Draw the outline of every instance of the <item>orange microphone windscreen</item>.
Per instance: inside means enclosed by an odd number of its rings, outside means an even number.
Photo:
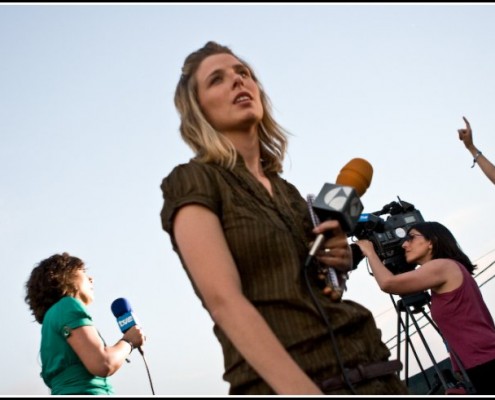
[[[353,187],[360,198],[364,194],[370,185],[373,173],[373,168],[369,162],[361,158],[354,158],[347,163],[341,170],[337,177],[336,184],[340,185]]]

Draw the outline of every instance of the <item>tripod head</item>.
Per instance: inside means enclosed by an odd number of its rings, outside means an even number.
[[[406,311],[410,309],[405,307],[413,307],[413,310],[409,310],[413,313],[417,313],[423,311],[425,305],[429,304],[431,297],[428,292],[418,292],[418,293],[401,296],[401,300],[397,301],[397,311]]]

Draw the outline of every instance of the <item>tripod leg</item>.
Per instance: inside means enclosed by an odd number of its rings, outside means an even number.
[[[409,308],[407,311],[411,316],[411,318],[416,328],[416,332],[418,333],[425,348],[433,364],[433,366],[444,389],[446,390],[448,387],[442,372],[439,368],[437,363],[425,339],[420,327],[419,326],[413,314]]]
[[[409,386],[409,349],[411,349],[418,365],[424,377],[429,389],[432,390],[432,385],[423,367],[410,336],[409,331],[409,318],[410,314],[409,310],[406,308],[402,311],[406,311],[406,322],[403,321],[399,313],[398,318],[399,329],[398,332],[398,347],[400,350],[400,325],[405,333],[405,347],[406,351],[405,362],[405,380],[406,386]],[[398,357],[400,360],[400,353],[398,350]]]

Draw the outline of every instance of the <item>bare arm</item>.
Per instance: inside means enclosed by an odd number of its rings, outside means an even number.
[[[414,293],[430,289],[438,289],[447,284],[448,280],[448,271],[445,267],[445,260],[433,260],[414,270],[407,272],[395,275],[385,266],[376,253],[372,243],[367,240],[360,240],[356,242],[361,249],[365,257],[367,257],[374,276],[381,290],[387,293],[402,295]]]
[[[467,127],[463,129],[458,129],[459,138],[464,144],[473,157],[473,160],[479,152],[480,153],[476,146],[474,145],[472,135],[472,130],[469,122],[464,116],[463,118]],[[491,182],[495,184],[495,166],[487,159],[485,155],[481,154],[476,158],[476,161],[485,175],[486,175]]]
[[[114,346],[105,346],[94,326],[83,326],[73,330],[67,340],[70,345],[86,368],[91,374],[104,377],[112,375],[121,367],[131,350],[130,344],[123,340],[119,340]],[[123,338],[131,342],[135,348],[143,345],[144,341],[144,336],[141,330],[138,326],[134,326],[124,334]]]
[[[239,275],[227,244],[218,218],[206,208],[198,205],[187,205],[179,210],[174,222],[174,232],[178,246],[189,271],[204,300],[212,318],[226,334],[246,360],[273,389],[276,393],[289,395],[304,394],[323,394],[316,385],[295,362],[282,345],[261,315],[243,294]]]

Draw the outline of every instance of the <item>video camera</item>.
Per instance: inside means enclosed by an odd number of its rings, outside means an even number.
[[[412,204],[402,201],[398,198],[398,202],[394,201],[384,206],[382,210],[371,213],[361,214],[354,230],[349,236],[354,236],[358,239],[365,239],[370,240],[373,244],[378,256],[383,263],[393,274],[397,274],[414,270],[417,264],[408,264],[405,258],[404,251],[402,247],[403,242],[409,228],[414,224],[418,222],[424,222],[422,215]],[[389,213],[389,217],[385,220],[379,216]]]

